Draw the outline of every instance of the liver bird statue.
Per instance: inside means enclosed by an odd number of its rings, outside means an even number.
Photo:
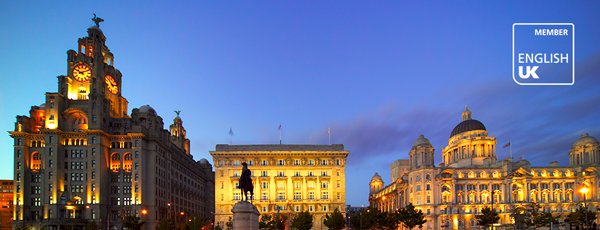
[[[94,14],[94,18],[93,16],[92,21],[94,21],[97,27],[99,27],[99,23],[105,21],[101,18],[97,17],[95,13]]]

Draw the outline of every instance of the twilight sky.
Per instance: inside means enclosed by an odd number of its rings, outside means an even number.
[[[13,130],[16,115],[27,115],[31,106],[44,103],[44,92],[58,92],[57,76],[67,74],[66,51],[77,48],[77,39],[86,36],[94,13],[105,20],[100,27],[107,38],[106,44],[115,56],[114,64],[123,74],[122,95],[129,100],[129,111],[149,103],[169,126],[175,116],[172,110],[180,110],[195,159],[206,158],[213,162],[208,152],[218,144],[229,144],[229,126],[234,130],[233,144],[279,144],[278,125],[282,122],[283,144],[328,144],[326,129],[331,126],[331,142],[344,144],[350,152],[347,168],[347,205],[368,205],[368,184],[375,171],[390,183],[390,164],[397,159],[407,159],[410,148],[420,133],[424,134],[436,148],[436,164],[441,163],[441,150],[446,146],[451,131],[461,120],[461,113],[468,104],[474,119],[482,121],[489,132],[497,137],[498,159],[506,159],[510,152],[502,146],[512,140],[514,158],[522,155],[534,165],[545,165],[558,159],[560,165],[568,165],[568,151],[583,132],[600,137],[600,1],[578,1],[574,2],[516,1],[405,2],[395,1],[271,1],[248,2],[178,1],[174,4],[167,1],[49,1],[0,1],[0,110],[0,131]],[[519,86],[512,80],[512,24],[522,22],[559,22],[575,24],[575,84],[571,86]],[[0,169],[0,179],[13,178],[13,143],[7,132],[0,136]]]

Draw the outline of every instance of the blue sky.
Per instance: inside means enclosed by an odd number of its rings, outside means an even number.
[[[282,122],[283,144],[328,144],[326,129],[331,126],[331,142],[344,144],[350,152],[347,169],[347,205],[368,205],[368,182],[376,171],[389,183],[389,167],[394,160],[407,158],[411,145],[421,133],[430,140],[436,149],[436,164],[441,163],[441,149],[446,146],[451,131],[460,120],[465,104],[498,140],[498,159],[508,158],[509,150],[500,148],[511,140],[515,157],[523,155],[534,165],[545,165],[557,159],[560,165],[568,165],[568,151],[583,132],[600,138],[600,13],[600,1],[560,2],[534,1],[508,1],[496,2],[474,1],[447,2],[353,1],[276,1],[242,2],[179,1],[172,3],[161,1],[66,1],[59,3],[40,1],[1,1],[0,7],[0,79],[0,130],[13,130],[16,115],[26,115],[32,105],[44,103],[44,92],[57,92],[57,76],[67,74],[66,51],[77,48],[77,39],[86,36],[94,13],[106,20],[100,25],[107,39],[106,43],[115,56],[114,64],[123,74],[122,95],[129,100],[129,110],[149,103],[169,125],[175,116],[172,110],[180,110],[195,159],[206,158],[213,162],[208,152],[218,144],[229,143],[229,126],[234,130],[233,144],[275,144],[279,142],[278,124]],[[519,86],[512,80],[512,24],[520,22],[565,22],[575,24],[576,81],[573,86]],[[0,136],[0,156],[10,160],[0,162],[0,178],[12,178],[12,140],[6,132]]]

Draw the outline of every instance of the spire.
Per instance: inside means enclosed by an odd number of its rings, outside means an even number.
[[[471,120],[471,111],[469,110],[468,109],[467,105],[465,105],[465,110],[462,114],[462,121],[469,120]]]

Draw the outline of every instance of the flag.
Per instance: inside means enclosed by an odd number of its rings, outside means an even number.
[[[278,130],[281,130],[281,123],[280,126],[279,125]]]
[[[511,142],[508,142],[503,148],[509,147],[511,144]]]
[[[524,159],[524,155],[522,155],[519,159],[519,160],[523,160]]]
[[[327,133],[328,134],[330,134],[330,128],[328,128]]]
[[[232,130],[232,129],[231,125],[230,128],[229,135],[233,136],[234,134]]]

